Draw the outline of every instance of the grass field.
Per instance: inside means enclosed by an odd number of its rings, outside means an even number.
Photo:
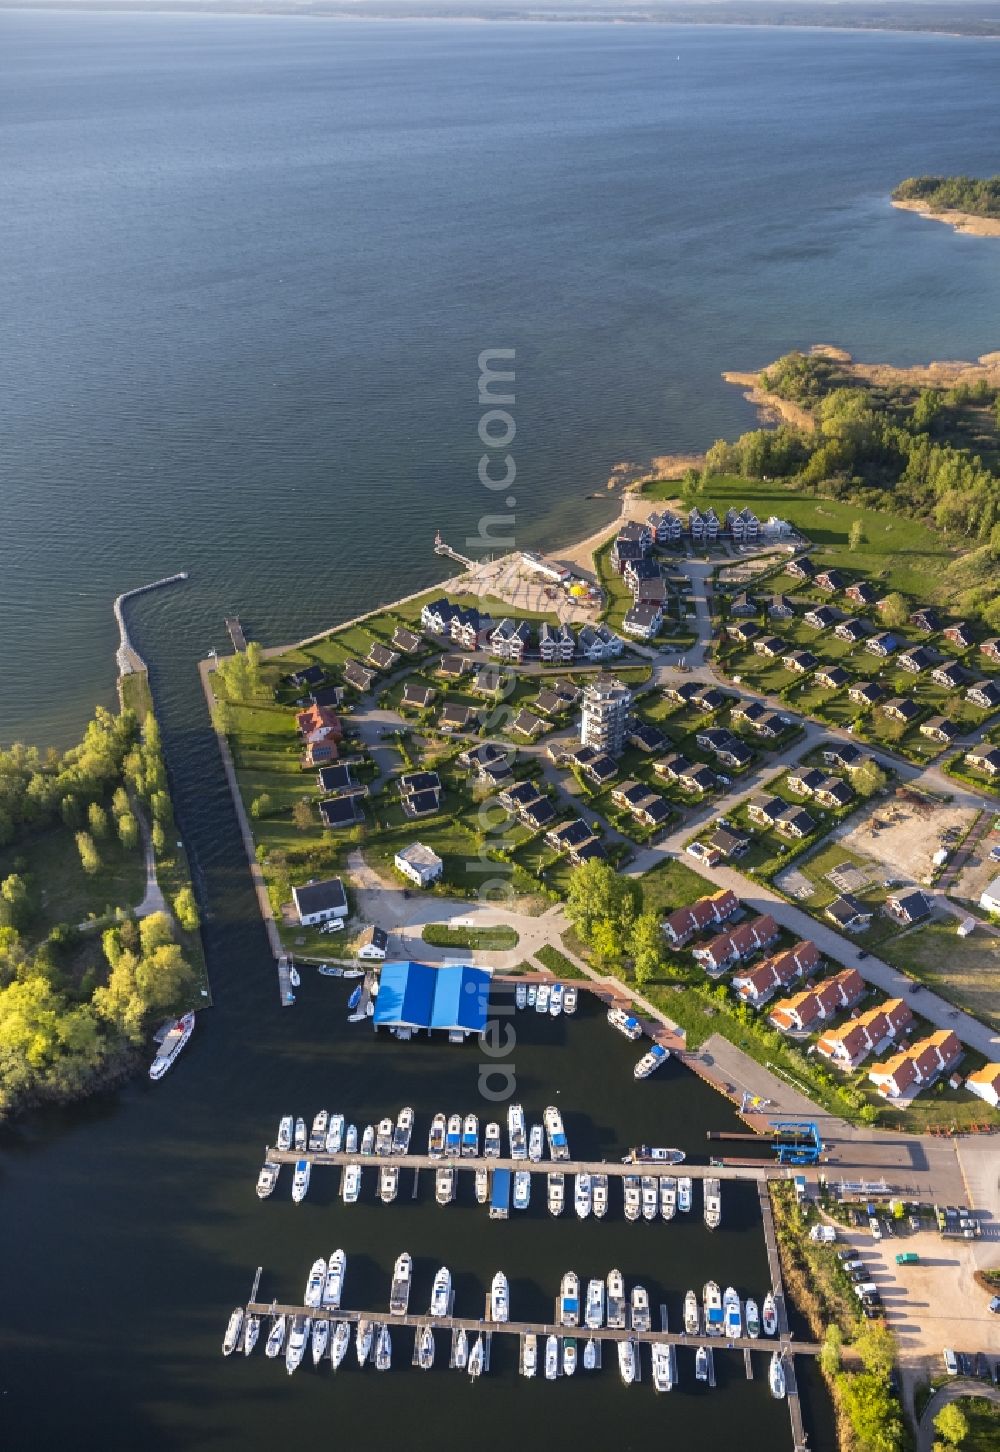
[[[23,933],[27,943],[41,942],[57,924],[77,925],[118,908],[128,911],[138,905],[144,894],[145,872],[140,845],[129,851],[122,847],[112,826],[104,839],[96,842],[102,865],[93,876],[83,872],[73,830],[60,823],[26,835],[0,852],[0,880],[18,872],[27,882],[35,910]]]
[[[500,951],[514,949],[520,940],[516,930],[503,924],[479,928],[454,927],[446,924],[428,924],[422,930],[423,941],[436,946],[452,946],[485,951]]]
[[[534,957],[559,978],[574,979],[581,979],[586,976],[571,960],[551,944],[547,944],[538,950]]]
[[[959,938],[956,932],[957,920],[949,915],[944,921],[931,923],[881,946],[879,950],[881,956],[926,984],[942,996],[995,1028],[1000,1028],[1000,1001],[996,987],[1000,973],[1000,940],[980,927],[967,938]]]

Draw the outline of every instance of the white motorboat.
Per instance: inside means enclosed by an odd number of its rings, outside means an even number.
[[[617,1343],[619,1367],[622,1380],[627,1386],[635,1381],[637,1366],[637,1346],[630,1340],[626,1339]]]
[[[653,1044],[650,1050],[638,1061],[634,1067],[633,1073],[636,1080],[642,1080],[648,1077],[664,1064],[669,1058],[669,1050],[659,1044]]]
[[[651,1347],[652,1359],[652,1371],[654,1387],[657,1392],[666,1392],[671,1390],[673,1385],[673,1379],[671,1375],[671,1367],[670,1348],[667,1344],[660,1342],[653,1342]]]
[[[768,1292],[764,1299],[762,1307],[762,1321],[764,1333],[769,1336],[777,1335],[778,1323],[776,1303],[773,1292]]]
[[[450,1164],[437,1167],[435,1178],[435,1197],[439,1205],[448,1205],[455,1197],[455,1170]]]
[[[533,1124],[530,1130],[528,1145],[528,1159],[535,1164],[541,1161],[544,1145],[544,1132],[542,1124]]]
[[[696,1379],[701,1382],[705,1382],[708,1380],[709,1368],[709,1357],[707,1348],[704,1346],[699,1346],[696,1352],[695,1367]]]
[[[243,1350],[245,1355],[249,1356],[255,1348],[259,1336],[261,1321],[259,1315],[251,1314],[246,1317],[245,1324]]]
[[[703,1296],[704,1327],[707,1335],[721,1335],[724,1327],[724,1314],[722,1298],[718,1284],[712,1280],[704,1285]]]
[[[642,1214],[644,1219],[651,1221],[656,1218],[659,1202],[657,1180],[652,1176],[642,1176],[640,1181]]]
[[[535,1009],[538,1014],[544,1014],[548,1012],[550,993],[550,985],[547,983],[543,983],[538,986],[535,1005]]]
[[[394,1267],[390,1297],[390,1312],[394,1315],[406,1315],[412,1283],[412,1256],[406,1251],[398,1256]]]
[[[577,1367],[577,1360],[578,1354],[576,1338],[569,1337],[564,1339],[563,1344],[562,1369],[565,1376],[573,1376]]]
[[[605,1284],[603,1279],[593,1278],[588,1283],[585,1316],[585,1325],[590,1329],[598,1329],[603,1325],[604,1315]]]
[[[591,1371],[596,1369],[597,1363],[597,1341],[593,1338],[588,1338],[584,1348],[583,1357],[583,1366],[585,1370]]]
[[[430,1314],[434,1317],[443,1317],[449,1314],[452,1296],[452,1279],[450,1271],[446,1266],[442,1266],[436,1274],[433,1285],[430,1306]]]
[[[299,1204],[305,1197],[308,1191],[311,1172],[311,1166],[309,1161],[303,1159],[296,1161],[292,1189],[292,1201]]]
[[[670,1221],[675,1217],[677,1206],[677,1182],[675,1178],[670,1176],[662,1176],[659,1181],[660,1209],[663,1220]]]
[[[342,1147],[345,1127],[345,1120],[343,1114],[335,1113],[331,1118],[327,1132],[325,1150],[331,1154],[339,1153]]]
[[[530,1204],[531,1184],[531,1173],[526,1170],[518,1170],[514,1172],[513,1189],[513,1207],[518,1210],[526,1210]]]
[[[359,1365],[363,1367],[371,1352],[374,1336],[374,1328],[372,1323],[365,1319],[359,1319],[356,1332],[356,1352]]]
[[[753,1298],[747,1298],[745,1305],[745,1318],[747,1333],[752,1340],[760,1338],[761,1327],[759,1311],[757,1303]]]
[[[579,1278],[575,1272],[567,1271],[562,1278],[560,1287],[559,1310],[558,1318],[561,1325],[568,1327],[575,1327],[579,1324],[580,1310],[580,1287]]]
[[[693,1196],[692,1179],[688,1175],[677,1179],[677,1209],[683,1213],[690,1213],[692,1206]]]
[[[549,1213],[554,1216],[558,1216],[563,1213],[565,1201],[565,1178],[562,1172],[550,1172],[547,1177],[547,1200]]]
[[[527,986],[523,982],[516,984],[515,995],[515,1005],[518,1010],[522,1010],[526,1007],[527,997]]]
[[[581,1172],[576,1174],[574,1188],[574,1206],[577,1217],[581,1219],[587,1218],[590,1214],[592,1209],[592,1187],[589,1173]]]
[[[481,1205],[486,1204],[489,1199],[489,1171],[484,1167],[478,1167],[475,1172],[475,1191],[477,1203]]]
[[[642,1204],[640,1176],[628,1175],[624,1177],[624,1211],[627,1221],[636,1221],[640,1218],[642,1211]]]
[[[721,1195],[721,1181],[716,1178],[706,1178],[703,1183],[704,1201],[704,1222],[709,1229],[714,1229],[720,1227],[722,1214]]]
[[[346,1254],[343,1249],[337,1249],[329,1258],[327,1265],[325,1282],[322,1297],[322,1306],[327,1309],[339,1309],[343,1292],[344,1279],[346,1271]]]
[[[512,1104],[508,1110],[508,1130],[510,1142],[511,1158],[518,1160],[527,1158],[527,1143],[523,1107],[519,1104]]]
[[[471,1113],[465,1116],[461,1146],[461,1153],[463,1157],[478,1157],[479,1149],[479,1123],[476,1115]]]
[[[308,1141],[308,1147],[311,1152],[320,1152],[325,1151],[326,1137],[329,1120],[329,1112],[325,1109],[321,1109],[313,1119]]]
[[[476,1379],[482,1375],[485,1363],[485,1347],[481,1333],[476,1338],[468,1358],[467,1372],[471,1378]]]
[[[467,1333],[463,1327],[459,1329],[454,1339],[453,1350],[453,1357],[454,1367],[459,1370],[465,1369],[468,1361],[468,1340]]]
[[[682,1163],[686,1158],[686,1152],[676,1147],[651,1146],[647,1144],[641,1144],[630,1148],[628,1154],[623,1157],[623,1163],[660,1163],[674,1165]]]
[[[304,1118],[298,1117],[295,1122],[294,1139],[294,1148],[298,1151],[303,1151],[307,1148],[308,1138],[308,1134]]]
[[[327,1272],[327,1262],[325,1257],[319,1257],[313,1264],[308,1278],[304,1295],[304,1303],[307,1307],[316,1308],[321,1304]]]
[[[642,1036],[642,1030],[640,1022],[616,1007],[608,1010],[607,1017],[609,1024],[631,1041],[637,1041]]]
[[[393,1135],[392,1144],[392,1154],[403,1155],[408,1153],[415,1119],[413,1107],[406,1106],[399,1113]]]
[[[319,1318],[314,1321],[312,1329],[311,1352],[314,1366],[318,1366],[326,1354],[328,1348],[330,1331],[330,1322],[325,1318]]]
[[[360,1165],[353,1163],[345,1167],[342,1183],[342,1197],[345,1204],[355,1204],[359,1199],[362,1181],[362,1173]]]
[[[428,1142],[428,1153],[431,1158],[440,1158],[444,1151],[446,1132],[446,1116],[442,1113],[437,1113],[433,1119]]]
[[[558,1338],[551,1333],[546,1339],[545,1350],[545,1379],[554,1380],[558,1376],[559,1364],[559,1347]]]
[[[458,1157],[461,1151],[462,1131],[462,1117],[456,1113],[448,1117],[445,1144],[445,1155],[451,1157]]]
[[[592,1181],[593,1214],[599,1219],[603,1219],[607,1212],[609,1202],[608,1198],[609,1184],[607,1175],[602,1173],[593,1173]]]
[[[728,1286],[725,1291],[723,1297],[723,1304],[725,1323],[725,1335],[732,1340],[742,1336],[742,1310],[739,1296],[733,1286]]]
[[[684,1326],[686,1334],[690,1336],[698,1336],[700,1329],[700,1316],[697,1296],[693,1289],[689,1289],[685,1295],[684,1306]]]
[[[371,1157],[374,1153],[376,1134],[376,1130],[374,1124],[367,1124],[362,1133],[360,1145],[360,1154],[365,1157]]]
[[[310,1335],[311,1329],[311,1318],[303,1315],[299,1314],[293,1316],[285,1353],[286,1372],[290,1375],[297,1370],[303,1359]]]
[[[224,1356],[230,1356],[238,1347],[243,1326],[244,1312],[243,1307],[237,1307],[231,1314],[224,1337],[222,1348]]]
[[[772,1355],[769,1366],[769,1384],[772,1396],[778,1399],[784,1399],[786,1391],[786,1382],[781,1353],[776,1350]]]
[[[626,1325],[626,1302],[623,1276],[620,1270],[614,1269],[607,1275],[607,1314],[606,1318],[608,1327],[612,1329],[624,1329]]]
[[[268,1336],[265,1348],[266,1358],[273,1359],[280,1355],[285,1337],[287,1325],[287,1318],[284,1314],[274,1317]]]
[[[559,1017],[563,1010],[563,988],[561,984],[557,983],[552,986],[549,999],[549,1004],[548,1009],[551,1017]]]
[[[635,1285],[631,1293],[631,1325],[633,1329],[640,1331],[649,1331],[651,1327],[651,1310],[647,1291],[642,1285]]]
[[[388,1325],[383,1323],[379,1325],[375,1347],[375,1364],[376,1370],[383,1371],[389,1370],[391,1365],[391,1336]]]
[[[435,1356],[435,1342],[433,1330],[429,1325],[425,1325],[419,1335],[417,1351],[419,1368],[426,1370],[432,1368]]]
[[[379,1170],[378,1196],[382,1203],[391,1204],[396,1198],[398,1192],[399,1176],[399,1169],[397,1165],[383,1164]]]
[[[527,1378],[534,1378],[537,1370],[537,1336],[533,1333],[526,1333],[524,1337],[521,1368],[522,1374]]]
[[[492,1158],[499,1157],[501,1150],[501,1133],[499,1123],[490,1121],[486,1126],[484,1138],[484,1153],[486,1157]]]
[[[494,1276],[491,1288],[490,1305],[490,1319],[496,1323],[506,1323],[509,1318],[509,1286],[507,1278],[502,1271],[498,1271]]]
[[[388,1117],[384,1117],[378,1124],[375,1140],[375,1154],[379,1156],[386,1156],[391,1154],[394,1129],[393,1121]]]
[[[549,1148],[550,1157],[555,1161],[567,1161],[570,1156],[569,1148],[563,1125],[562,1117],[557,1107],[549,1106],[545,1109],[543,1117]]]
[[[356,1125],[352,1123],[347,1126],[345,1133],[345,1140],[344,1149],[347,1154],[356,1154],[358,1151],[358,1130]]]
[[[195,1014],[190,1011],[172,1023],[163,1036],[149,1069],[149,1078],[154,1081],[159,1080],[173,1064],[191,1037],[195,1023]]]
[[[350,1322],[338,1321],[331,1342],[330,1351],[331,1365],[334,1370],[338,1369],[344,1359],[350,1344],[351,1332]]]
[[[571,1015],[575,1014],[578,1004],[578,991],[575,986],[570,985],[565,987],[563,995],[563,1010],[565,1014]]]
[[[256,1188],[257,1198],[264,1199],[271,1195],[277,1183],[280,1171],[280,1164],[272,1161],[265,1161],[259,1173]]]
[[[301,988],[301,976],[297,968],[290,963],[288,973],[290,985],[294,988]]]
[[[294,1121],[292,1116],[284,1116],[280,1121],[276,1144],[279,1149],[286,1151],[291,1148],[294,1131]]]

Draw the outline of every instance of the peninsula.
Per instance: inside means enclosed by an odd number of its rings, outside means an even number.
[[[976,236],[1000,236],[1000,175],[984,179],[960,175],[956,176],[923,176],[907,178],[892,192],[891,201],[893,206],[951,225],[955,230]]]

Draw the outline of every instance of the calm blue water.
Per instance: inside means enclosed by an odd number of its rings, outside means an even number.
[[[70,740],[95,699],[111,697],[114,593],[186,565],[193,580],[136,610],[137,639],[151,660],[178,813],[201,893],[215,1004],[175,1073],[63,1114],[36,1115],[0,1136],[0,1237],[5,1246],[0,1423],[10,1448],[221,1449],[345,1441],[414,1447],[650,1447],[668,1429],[677,1445],[723,1444],[736,1424],[749,1452],[786,1446],[788,1418],[737,1365],[714,1396],[698,1395],[690,1375],[668,1403],[605,1372],[599,1383],[521,1386],[507,1369],[474,1391],[444,1374],[322,1378],[217,1356],[225,1317],[262,1261],[273,1295],[293,1292],[314,1256],[344,1244],[357,1297],[380,1297],[394,1253],[408,1245],[423,1285],[447,1256],[471,1305],[502,1262],[521,1306],[538,1314],[567,1264],[588,1275],[617,1264],[671,1304],[710,1274],[759,1291],[766,1271],[751,1201],[735,1197],[717,1238],[692,1227],[556,1226],[541,1213],[493,1238],[472,1205],[337,1208],[328,1183],[297,1213],[285,1199],[260,1207],[252,1192],[260,1149],[280,1112],[341,1104],[363,1121],[410,1101],[419,1112],[476,1104],[476,1061],[441,1049],[387,1056],[345,1032],[339,992],[310,983],[297,1010],[283,1012],[193,669],[234,608],[265,641],[288,640],[439,577],[429,548],[436,526],[461,543],[489,504],[477,480],[477,354],[492,345],[517,348],[517,542],[550,545],[593,528],[611,509],[587,498],[618,460],[701,447],[750,423],[749,409],[718,375],[820,340],[899,362],[979,353],[998,345],[1000,247],[890,210],[886,193],[912,171],[992,170],[1000,104],[1000,49],[971,41],[882,35],[645,28],[352,24],[270,19],[0,14],[0,738]],[[629,1047],[585,1014],[572,1032],[524,1033],[517,1068],[531,1110],[561,1091],[574,1143],[603,1156],[644,1135],[704,1153],[703,1129],[731,1122],[721,1101],[678,1069],[635,1088]],[[828,1413],[812,1392],[814,1452],[829,1447]]]

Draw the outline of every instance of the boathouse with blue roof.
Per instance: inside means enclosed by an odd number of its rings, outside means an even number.
[[[374,1029],[387,1028],[399,1037],[407,1037],[416,1032],[446,1032],[455,1040],[483,1033],[488,1019],[491,970],[464,964],[429,965],[412,961],[385,962],[381,970],[373,1017]]]

